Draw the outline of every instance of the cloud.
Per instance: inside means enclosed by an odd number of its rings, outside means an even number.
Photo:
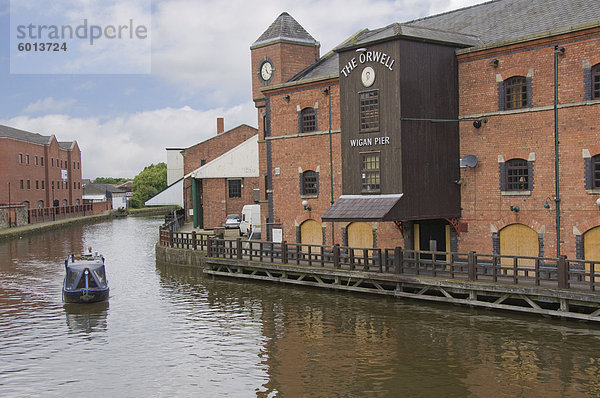
[[[218,108],[207,110],[196,110],[187,106],[180,108],[167,108],[124,115],[104,121],[97,118],[74,118],[64,114],[54,114],[37,117],[22,116],[2,121],[0,123],[12,127],[45,135],[55,134],[59,141],[76,140],[82,152],[82,171],[84,178],[94,178],[99,176],[116,177],[134,177],[147,165],[166,161],[166,147],[187,147],[203,141],[216,134],[216,117],[225,117],[226,129],[230,129],[242,123],[256,125],[256,111],[251,102],[228,108]]]
[[[251,81],[250,46],[282,12],[286,11],[300,23],[321,45],[321,54],[327,52],[358,31],[365,28],[376,29],[394,22],[404,22],[421,17],[479,2],[475,0],[332,0],[327,2],[320,0],[285,0],[256,3],[240,0],[222,1],[170,0],[157,2],[152,18],[152,73],[190,96],[201,93],[212,103],[223,105],[232,100],[239,102],[249,98]]]
[[[43,112],[47,113],[54,112],[59,112],[65,109],[71,105],[77,102],[75,99],[55,100],[53,97],[48,97],[37,101],[31,104],[24,108],[22,112],[27,114],[32,113],[39,113]]]

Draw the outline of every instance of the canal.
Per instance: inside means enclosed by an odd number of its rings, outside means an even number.
[[[149,396],[314,397],[568,397],[600,396],[600,328],[594,325],[506,313],[275,284],[209,278],[197,269],[155,263],[154,248],[162,218],[128,218],[93,224],[74,226],[0,243],[0,396],[112,396],[145,397]],[[108,305],[62,305],[61,292],[65,256],[82,251],[89,246],[105,255],[111,295]]]

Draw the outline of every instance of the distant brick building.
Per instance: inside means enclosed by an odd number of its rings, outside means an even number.
[[[59,142],[54,135],[47,136],[16,129],[6,126],[0,126],[0,204],[22,204],[31,209],[39,209],[53,207],[77,206],[82,204],[81,169],[81,153],[76,141],[66,142]]]
[[[184,185],[183,183],[185,208],[188,219],[192,219],[195,227],[206,228],[222,227],[228,214],[241,214],[243,205],[254,203],[254,190],[258,188],[258,159],[256,139],[257,132],[255,128],[245,125],[241,125],[230,130],[224,131],[224,120],[220,117],[217,121],[217,135],[207,140],[183,150]],[[242,167],[248,159],[248,154],[254,150],[256,167]]]
[[[285,12],[251,45],[252,93],[258,112],[262,214],[266,223],[283,223],[284,240],[308,243],[339,243],[362,247],[404,247],[408,249],[459,251],[538,256],[562,254],[577,258],[600,259],[600,225],[598,200],[600,191],[600,9],[590,0],[497,0],[438,15],[376,29],[360,31],[323,57],[318,57],[319,43]]]

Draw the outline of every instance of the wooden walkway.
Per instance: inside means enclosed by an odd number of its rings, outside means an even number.
[[[205,273],[212,275],[292,284],[449,303],[600,322],[600,266],[597,262],[559,258],[507,256],[474,253],[458,253],[389,249],[357,248],[333,246],[305,245],[285,242],[277,243],[236,239],[219,239],[207,234],[185,233],[161,229],[160,245],[177,248],[206,251]]]

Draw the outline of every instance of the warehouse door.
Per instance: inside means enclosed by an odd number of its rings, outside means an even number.
[[[314,220],[310,219],[303,222],[300,227],[301,235],[301,243],[309,245],[323,245],[323,236],[321,224]]]
[[[539,254],[539,245],[537,232],[525,225],[521,224],[512,224],[507,226],[500,231],[500,254],[508,256],[520,256],[537,257]],[[535,260],[531,259],[518,259],[518,266],[528,266],[533,267],[535,264]],[[509,259],[501,259],[502,264],[506,264]]]
[[[587,231],[584,235],[584,256],[585,260],[594,261],[600,261],[600,227],[596,227]],[[590,264],[586,262],[585,268],[588,272],[590,269]],[[600,265],[596,264],[594,267],[597,273],[600,269]]]

